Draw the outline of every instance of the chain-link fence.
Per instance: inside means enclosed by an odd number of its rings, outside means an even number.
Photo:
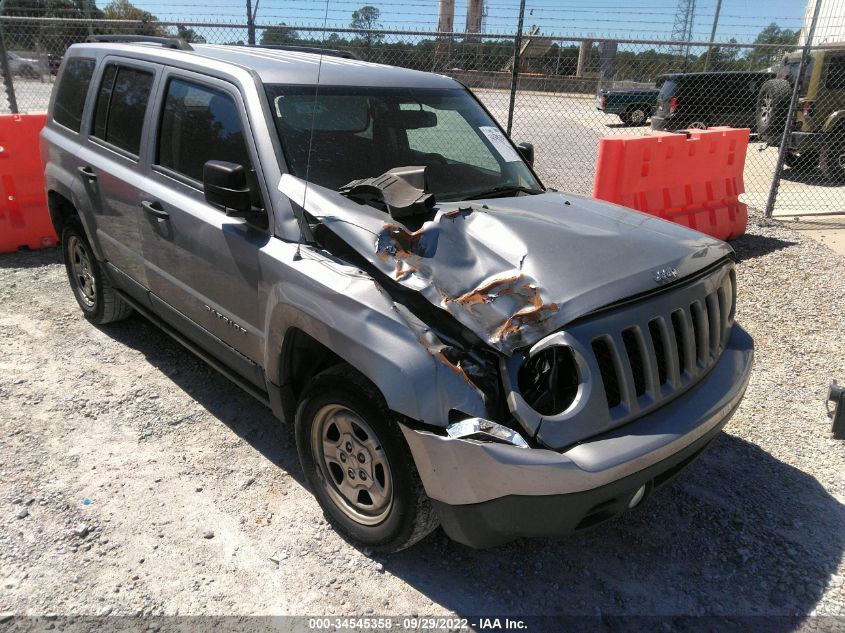
[[[56,72],[67,47],[94,34],[177,35],[195,43],[243,45],[250,40],[259,45],[316,47],[346,50],[365,60],[450,75],[470,87],[516,141],[532,141],[536,149],[536,168],[547,186],[590,196],[599,141],[603,136],[641,134],[657,129],[671,131],[712,126],[750,127],[752,134],[745,169],[746,203],[764,210],[773,189],[779,187],[775,211],[792,215],[837,212],[845,208],[845,46],[800,47],[797,42],[752,45],[733,42],[676,42],[662,40],[552,37],[538,34],[536,27],[521,34],[444,33],[404,30],[370,30],[276,25],[32,17],[7,15],[0,17],[6,62],[0,66],[6,88],[0,100],[0,111],[32,112],[46,109]]]

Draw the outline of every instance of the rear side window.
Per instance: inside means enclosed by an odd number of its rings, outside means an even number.
[[[62,78],[57,90],[53,112],[53,120],[63,126],[76,132],[80,131],[83,110],[90,82],[94,71],[95,63],[94,59],[72,58],[67,63],[63,71]]]
[[[139,154],[144,117],[154,77],[151,72],[125,67],[110,65],[105,70],[98,94],[92,135],[136,156]]]
[[[236,104],[230,95],[220,90],[174,78],[168,84],[159,131],[157,164],[199,182],[203,180],[203,167],[206,161],[213,160],[226,161],[242,165],[250,173],[251,165]]]
[[[678,85],[677,80],[668,79],[663,82],[659,96],[659,100],[666,100],[675,95]]]
[[[830,60],[827,70],[826,85],[827,88],[833,90],[845,90],[845,57],[837,57]]]

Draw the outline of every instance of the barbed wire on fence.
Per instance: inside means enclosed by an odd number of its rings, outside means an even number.
[[[256,45],[318,46],[346,50],[367,61],[447,74],[473,90],[501,124],[513,119],[512,137],[535,142],[538,170],[546,185],[589,196],[599,140],[602,136],[641,134],[658,129],[727,125],[747,127],[752,131],[745,172],[745,200],[752,206],[763,209],[774,181],[780,182],[778,208],[792,212],[845,207],[838,171],[845,183],[845,131],[820,129],[803,105],[837,78],[825,70],[838,53],[835,46],[813,47],[810,68],[801,76],[790,77],[790,66],[801,52],[796,33],[776,43],[597,37],[539,33],[528,29],[522,34],[515,80],[512,72],[517,36],[515,32],[486,33],[440,32],[430,29],[376,29],[238,21],[128,20],[0,15],[10,65],[8,82],[21,112],[45,110],[62,56],[71,44],[84,41],[92,34],[134,34],[179,36],[195,43],[243,45],[254,29]],[[813,149],[790,147],[780,168],[776,137],[787,128],[815,136]],[[806,86],[799,111],[787,123],[783,95],[797,83]],[[759,135],[762,97],[772,95],[775,126],[770,134]],[[13,109],[5,93],[0,95],[0,112]]]

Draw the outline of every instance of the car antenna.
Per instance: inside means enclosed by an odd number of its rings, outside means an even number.
[[[317,102],[319,94],[323,53],[321,48],[318,61],[317,78],[314,96],[314,106],[312,109],[312,117],[309,137],[307,157],[305,179],[305,185],[302,202],[303,210],[302,218],[306,223],[307,220],[304,215],[309,183],[310,168],[312,156],[312,148],[314,133],[315,119],[317,108]],[[298,262],[301,258],[301,245],[304,235],[301,230],[300,239],[297,244],[297,249],[293,260]],[[329,6],[329,0],[325,0],[324,27],[327,25]],[[323,31],[323,39],[325,39],[325,31]]]

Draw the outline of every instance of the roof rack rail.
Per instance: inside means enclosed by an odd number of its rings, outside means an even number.
[[[360,57],[350,51],[317,47],[286,45],[259,45],[248,45],[252,48],[263,48],[268,49],[318,54],[349,59],[360,60]]]
[[[115,34],[113,35],[105,34],[99,35],[89,35],[86,41],[90,42],[139,43],[154,43],[159,44],[166,48],[176,49],[186,51],[190,51],[195,50],[184,39],[176,37],[164,37],[137,35]]]

